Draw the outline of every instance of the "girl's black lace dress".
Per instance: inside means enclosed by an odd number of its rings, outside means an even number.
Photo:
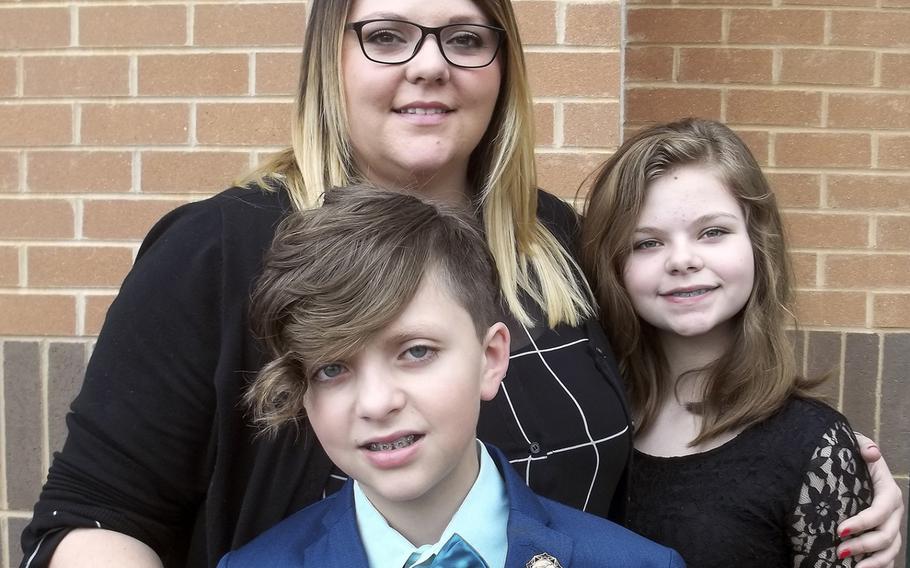
[[[648,538],[680,551],[689,568],[726,567],[805,567],[854,566],[853,559],[838,560],[836,524],[870,505],[872,498],[872,484],[848,421],[839,413],[821,402],[792,398],[778,414],[746,430],[722,446],[700,454],[666,458],[650,456],[636,451],[633,460],[631,498],[628,527]]]

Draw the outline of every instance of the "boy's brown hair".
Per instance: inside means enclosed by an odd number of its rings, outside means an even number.
[[[269,432],[303,417],[303,398],[312,375],[321,366],[353,356],[407,307],[424,278],[432,278],[470,314],[480,340],[502,313],[494,265],[479,222],[469,212],[441,204],[431,204],[412,195],[382,191],[361,185],[327,191],[323,207],[291,213],[279,226],[252,295],[251,314],[252,329],[266,346],[266,356],[271,359],[261,370],[245,396],[255,423]]]

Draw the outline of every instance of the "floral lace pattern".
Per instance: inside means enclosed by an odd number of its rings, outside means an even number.
[[[822,442],[811,457],[792,517],[790,538],[793,546],[793,566],[801,568],[822,568],[830,566],[854,567],[855,561],[851,556],[841,561],[837,557],[836,527],[840,521],[854,515],[870,503],[872,498],[871,482],[855,456],[853,433],[845,422],[837,422],[822,438]]]

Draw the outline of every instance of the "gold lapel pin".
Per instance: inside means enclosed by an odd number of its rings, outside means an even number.
[[[556,558],[546,553],[542,553],[535,556],[526,564],[526,568],[562,568],[562,566]]]

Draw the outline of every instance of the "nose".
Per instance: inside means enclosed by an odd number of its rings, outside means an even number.
[[[360,418],[368,420],[381,420],[400,411],[404,407],[406,400],[406,395],[396,382],[392,374],[375,367],[360,369],[358,373],[357,388],[357,414]]]
[[[408,81],[414,83],[421,81],[434,82],[444,82],[448,80],[450,75],[450,66],[443,55],[435,35],[429,34],[424,37],[422,44],[418,47],[418,51],[412,59],[406,63],[406,76]]]
[[[667,273],[676,274],[695,272],[701,270],[704,266],[703,260],[696,247],[688,243],[678,243],[669,247],[669,252],[666,263]]]

